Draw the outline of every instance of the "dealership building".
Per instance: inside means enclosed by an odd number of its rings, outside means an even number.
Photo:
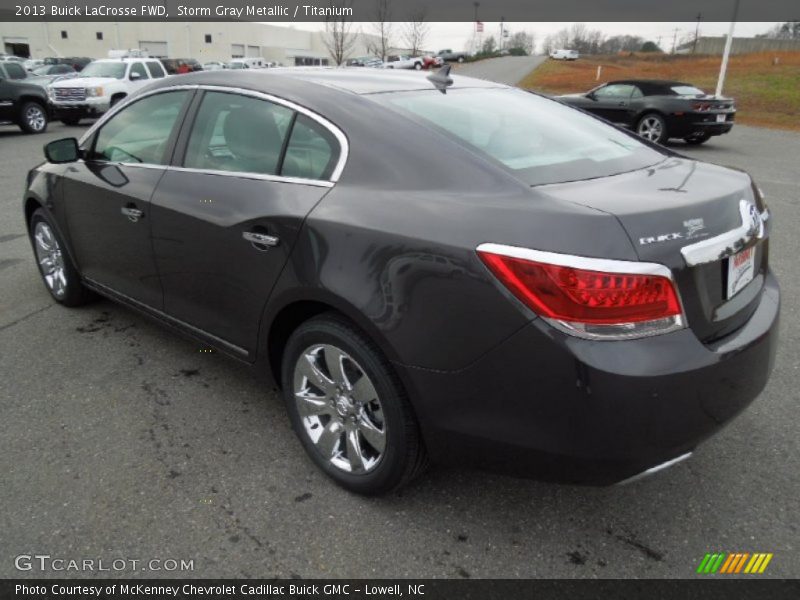
[[[223,61],[243,57],[259,57],[287,65],[323,65],[332,62],[325,44],[325,33],[254,22],[9,22],[0,22],[0,37],[3,43],[1,50],[8,54],[33,58],[77,56],[105,58],[111,49],[143,49],[153,56],[164,58],[197,58],[200,62]],[[358,33],[349,55],[353,57],[368,55],[367,47],[372,36]]]

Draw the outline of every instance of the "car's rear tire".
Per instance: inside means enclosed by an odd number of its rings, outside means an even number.
[[[414,69],[417,70],[421,70],[422,68],[422,63],[416,62],[414,65]]]
[[[69,126],[75,126],[79,125],[80,122],[82,117],[78,116],[79,117],[65,117],[61,119],[60,119],[63,124]]]
[[[636,127],[636,132],[642,137],[656,143],[660,144],[666,142],[669,136],[666,122],[662,116],[656,113],[647,113],[640,118]]]
[[[78,273],[57,230],[50,221],[44,210],[40,208],[33,212],[30,223],[29,234],[33,245],[36,261],[45,286],[51,295],[57,302],[70,307],[79,306],[88,302],[93,298],[93,294],[83,286]]]
[[[465,60],[466,59],[462,56],[459,56],[457,60],[458,63],[463,63]]]
[[[423,471],[428,462],[414,413],[403,387],[389,362],[376,345],[348,321],[333,313],[324,313],[305,322],[290,337],[283,353],[281,378],[284,396],[292,424],[306,451],[319,468],[345,489],[365,495],[381,494],[403,486]]]
[[[44,133],[48,125],[48,117],[46,108],[38,102],[33,101],[24,102],[21,108],[19,127],[26,133]]]
[[[701,133],[695,135],[684,138],[685,142],[690,145],[700,145],[704,143],[709,140],[712,136],[707,133]]]

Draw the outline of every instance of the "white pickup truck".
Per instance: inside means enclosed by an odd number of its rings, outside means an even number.
[[[82,118],[99,116],[127,96],[156,79],[168,76],[161,62],[154,58],[109,58],[94,61],[87,65],[77,77],[51,84],[48,88],[48,95],[52,115],[67,125],[77,125]]]
[[[411,57],[404,55],[400,55],[398,56],[388,56],[386,61],[383,65],[384,68],[395,69],[410,69],[421,70],[424,65],[424,61],[422,57]]]

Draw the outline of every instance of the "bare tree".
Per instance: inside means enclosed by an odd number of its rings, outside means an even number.
[[[515,32],[510,38],[506,46],[510,50],[519,50],[523,51],[527,54],[533,54],[535,47],[535,39],[533,34],[525,31]]]
[[[412,56],[417,56],[423,48],[427,37],[429,33],[429,26],[425,21],[426,12],[423,8],[411,15],[411,20],[406,24],[403,38],[407,46],[410,48]]]
[[[376,4],[375,9],[375,16],[376,20],[373,24],[373,30],[378,39],[374,45],[375,49],[377,50],[376,54],[385,62],[391,46],[391,39],[393,23],[391,19],[392,15],[391,4],[391,0],[375,0]]]
[[[352,50],[356,40],[356,36],[351,32],[352,28],[352,22],[348,20],[347,16],[328,16],[325,20],[325,30],[324,43],[329,53],[337,66],[341,66]],[[329,4],[331,8],[352,8],[352,0],[330,0]],[[344,13],[349,11],[338,11],[332,10],[331,13]]]

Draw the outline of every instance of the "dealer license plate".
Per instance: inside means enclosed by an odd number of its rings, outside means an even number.
[[[717,114],[716,116],[716,120],[718,123],[725,122],[726,120],[726,114]]]
[[[732,256],[728,260],[727,299],[731,298],[745,287],[754,278],[755,266],[755,248],[751,247]]]

